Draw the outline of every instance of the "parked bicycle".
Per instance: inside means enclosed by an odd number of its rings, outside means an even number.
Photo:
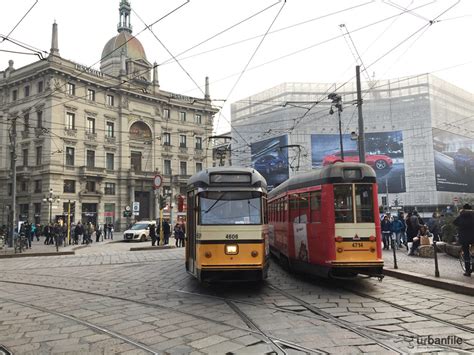
[[[14,249],[15,253],[22,253],[24,249],[25,250],[28,249],[28,242],[26,236],[22,234],[19,234],[15,239]]]

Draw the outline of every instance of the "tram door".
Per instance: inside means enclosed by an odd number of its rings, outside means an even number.
[[[196,223],[195,198],[194,191],[189,191],[187,197],[187,233],[188,241],[187,239],[186,258],[187,270],[191,273],[195,272],[196,246]]]

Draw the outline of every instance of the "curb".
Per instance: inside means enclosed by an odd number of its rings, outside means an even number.
[[[60,256],[69,255],[73,255],[76,253],[73,251],[64,251],[60,252],[55,252],[35,253],[26,253],[8,254],[0,255],[0,259],[5,258],[12,258],[29,257],[50,256]]]
[[[384,267],[383,272],[384,275],[389,276],[407,281],[414,282],[424,285],[451,291],[458,293],[474,296],[474,285],[469,285],[458,281],[446,280],[442,280],[436,277],[423,275],[411,272],[392,269],[385,269]]]
[[[156,246],[140,247],[136,247],[130,248],[130,251],[139,251],[156,250],[172,249],[176,248],[176,246],[166,245],[164,246]]]

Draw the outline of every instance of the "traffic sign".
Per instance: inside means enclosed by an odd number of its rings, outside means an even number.
[[[130,211],[131,210],[130,206],[127,205],[125,208],[126,211]]]
[[[459,198],[458,197],[454,197],[453,199],[453,203],[457,204],[459,202]]]
[[[133,202],[132,207],[133,212],[139,212],[140,210],[140,202]]]
[[[153,185],[155,189],[157,189],[161,187],[163,180],[161,175],[157,174],[154,177],[153,181]]]
[[[123,217],[130,217],[132,216],[132,212],[130,211],[123,211]]]

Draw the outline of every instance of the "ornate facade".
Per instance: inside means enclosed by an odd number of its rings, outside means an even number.
[[[158,216],[157,200],[153,186],[153,178],[159,172],[165,180],[160,193],[168,195],[173,206],[180,193],[184,193],[184,186],[188,177],[203,168],[212,165],[211,152],[205,149],[205,143],[213,128],[213,117],[217,110],[211,106],[208,84],[203,98],[189,97],[161,90],[159,85],[157,66],[149,63],[140,42],[131,33],[129,1],[122,0],[119,9],[120,14],[119,33],[105,45],[99,71],[62,58],[59,53],[57,24],[53,25],[52,45],[49,57],[17,69],[11,60],[6,70],[0,72],[0,169],[0,225],[11,221],[13,182],[12,178],[13,164],[16,165],[16,219],[44,224],[70,212],[74,222],[113,223],[120,230],[133,219],[152,219]],[[139,201],[139,211],[136,217],[124,217],[123,210]],[[51,203],[42,201],[51,192],[56,198]]]

